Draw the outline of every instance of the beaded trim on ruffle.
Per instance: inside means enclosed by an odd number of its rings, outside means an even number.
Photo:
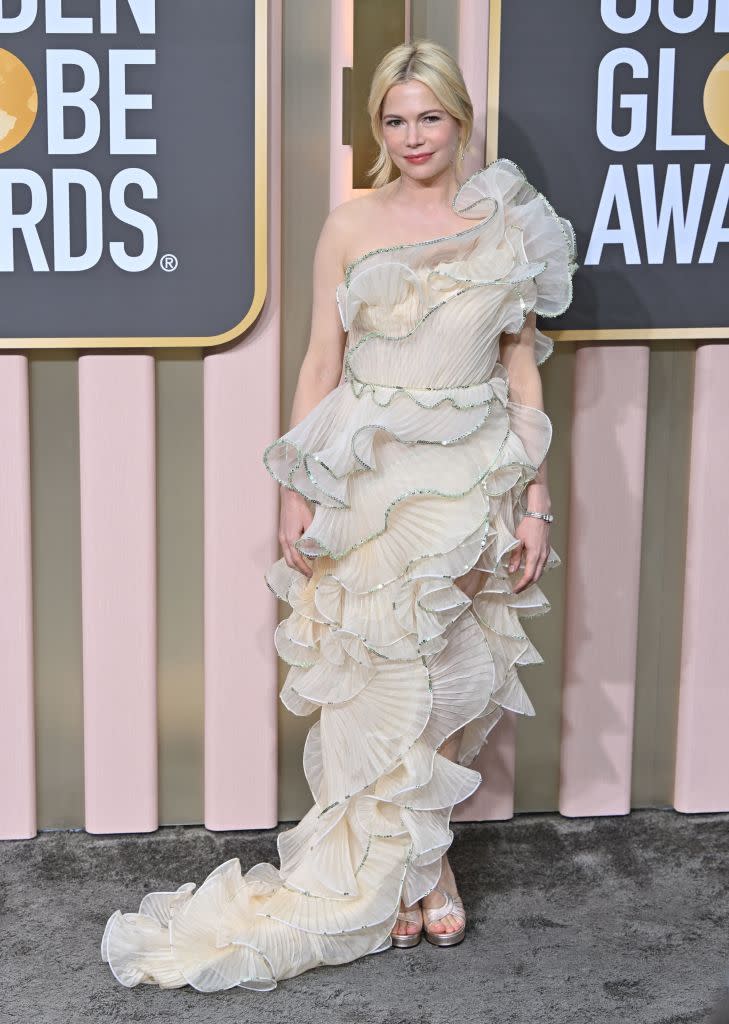
[[[508,427],[492,462],[477,478],[471,485],[461,492],[446,492],[433,488],[420,488],[403,492],[390,502],[384,512],[384,524],[381,530],[376,531],[337,554],[322,545],[316,556],[310,556],[300,548],[301,538],[295,542],[294,546],[300,554],[309,557],[319,557],[323,555],[338,560],[384,533],[387,529],[390,512],[400,502],[416,494],[424,494],[429,496],[447,498],[458,498],[463,496],[479,486],[492,471],[496,460],[505,446],[512,431]],[[523,462],[515,462],[513,465],[532,470],[536,473],[538,467],[525,466]],[[307,539],[317,540],[313,536]]]
[[[454,547],[443,551],[430,552],[421,554],[410,560],[399,574],[364,591],[353,591],[345,585],[339,576],[334,572],[325,572],[318,582],[317,587],[327,578],[332,578],[346,591],[362,596],[376,592],[404,578],[410,571],[413,566],[426,559],[443,558],[451,554],[464,544],[475,533],[479,532],[484,526],[488,527],[491,513],[488,513],[469,536]],[[282,594],[274,589],[266,579],[266,585],[276,597],[291,604],[288,598],[288,593]],[[428,575],[427,579],[454,579],[451,574]]]
[[[282,480],[273,474],[280,484],[291,487],[291,476],[303,465],[309,480],[314,488],[335,503],[337,508],[351,508],[350,504],[325,489],[321,482],[314,479],[309,466],[309,460],[321,466],[335,480],[341,480],[366,471],[372,471],[374,467],[362,459],[354,449],[355,439],[362,431],[373,430],[389,435],[391,439],[406,446],[425,444],[444,446],[453,445],[474,434],[483,427],[490,413],[490,408],[494,398],[484,403],[476,403],[486,405],[486,411],[482,419],[469,430],[445,440],[415,438],[411,440],[405,440],[392,429],[383,424],[371,423],[362,425],[352,435],[350,443],[350,454],[359,465],[341,474],[336,474],[323,460],[290,441],[275,441],[272,448],[279,444],[287,445],[294,448],[297,454],[296,462],[289,472],[287,481]],[[322,504],[322,502],[310,497],[311,501]]]
[[[476,199],[466,207],[458,209],[457,204],[465,188],[489,169],[500,166],[509,167],[522,179],[521,188],[526,187],[533,196],[539,196],[548,212],[554,219],[565,238],[569,252],[568,273],[570,280],[570,302],[571,300],[571,277],[578,268],[574,227],[570,221],[558,215],[548,198],[530,182],[522,168],[514,161],[505,157],[498,157],[473,173],[459,186],[451,202],[451,208],[456,214],[461,215],[483,202],[491,201],[495,206],[490,214],[476,224],[450,235],[444,235],[431,239],[402,243],[374,248],[360,255],[346,265],[344,275],[344,283],[348,286],[351,279],[352,270],[367,259],[380,253],[416,249],[450,240],[455,240],[475,234],[493,219],[499,207],[499,200],[493,196],[484,196]],[[555,316],[561,314],[539,314]]]

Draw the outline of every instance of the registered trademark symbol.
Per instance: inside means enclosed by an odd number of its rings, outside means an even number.
[[[178,258],[173,254],[167,253],[160,258],[160,265],[163,270],[167,272],[171,272],[176,270],[178,266]]]

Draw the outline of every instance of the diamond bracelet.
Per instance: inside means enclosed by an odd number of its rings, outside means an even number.
[[[540,518],[551,524],[554,519],[554,515],[550,513],[542,513],[521,508],[524,515]]]

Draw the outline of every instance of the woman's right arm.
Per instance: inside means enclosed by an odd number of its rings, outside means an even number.
[[[336,302],[336,288],[343,278],[345,265],[344,244],[347,217],[341,205],[331,212],[324,223],[315,251],[313,267],[313,294],[310,339],[300,370],[293,400],[289,429],[295,426],[333,389],[339,384],[341,378],[346,334],[342,326]],[[313,570],[305,558],[293,545],[312,522],[313,516],[310,505],[304,497],[296,491],[282,487],[279,538],[286,564],[310,577]]]

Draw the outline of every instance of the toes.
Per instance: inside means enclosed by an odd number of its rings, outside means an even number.
[[[429,926],[431,931],[440,933],[456,931],[460,928],[461,922],[453,914],[448,914],[443,918]]]
[[[391,931],[391,934],[398,935],[407,935],[417,933],[420,929],[421,925],[415,922],[397,920]]]

